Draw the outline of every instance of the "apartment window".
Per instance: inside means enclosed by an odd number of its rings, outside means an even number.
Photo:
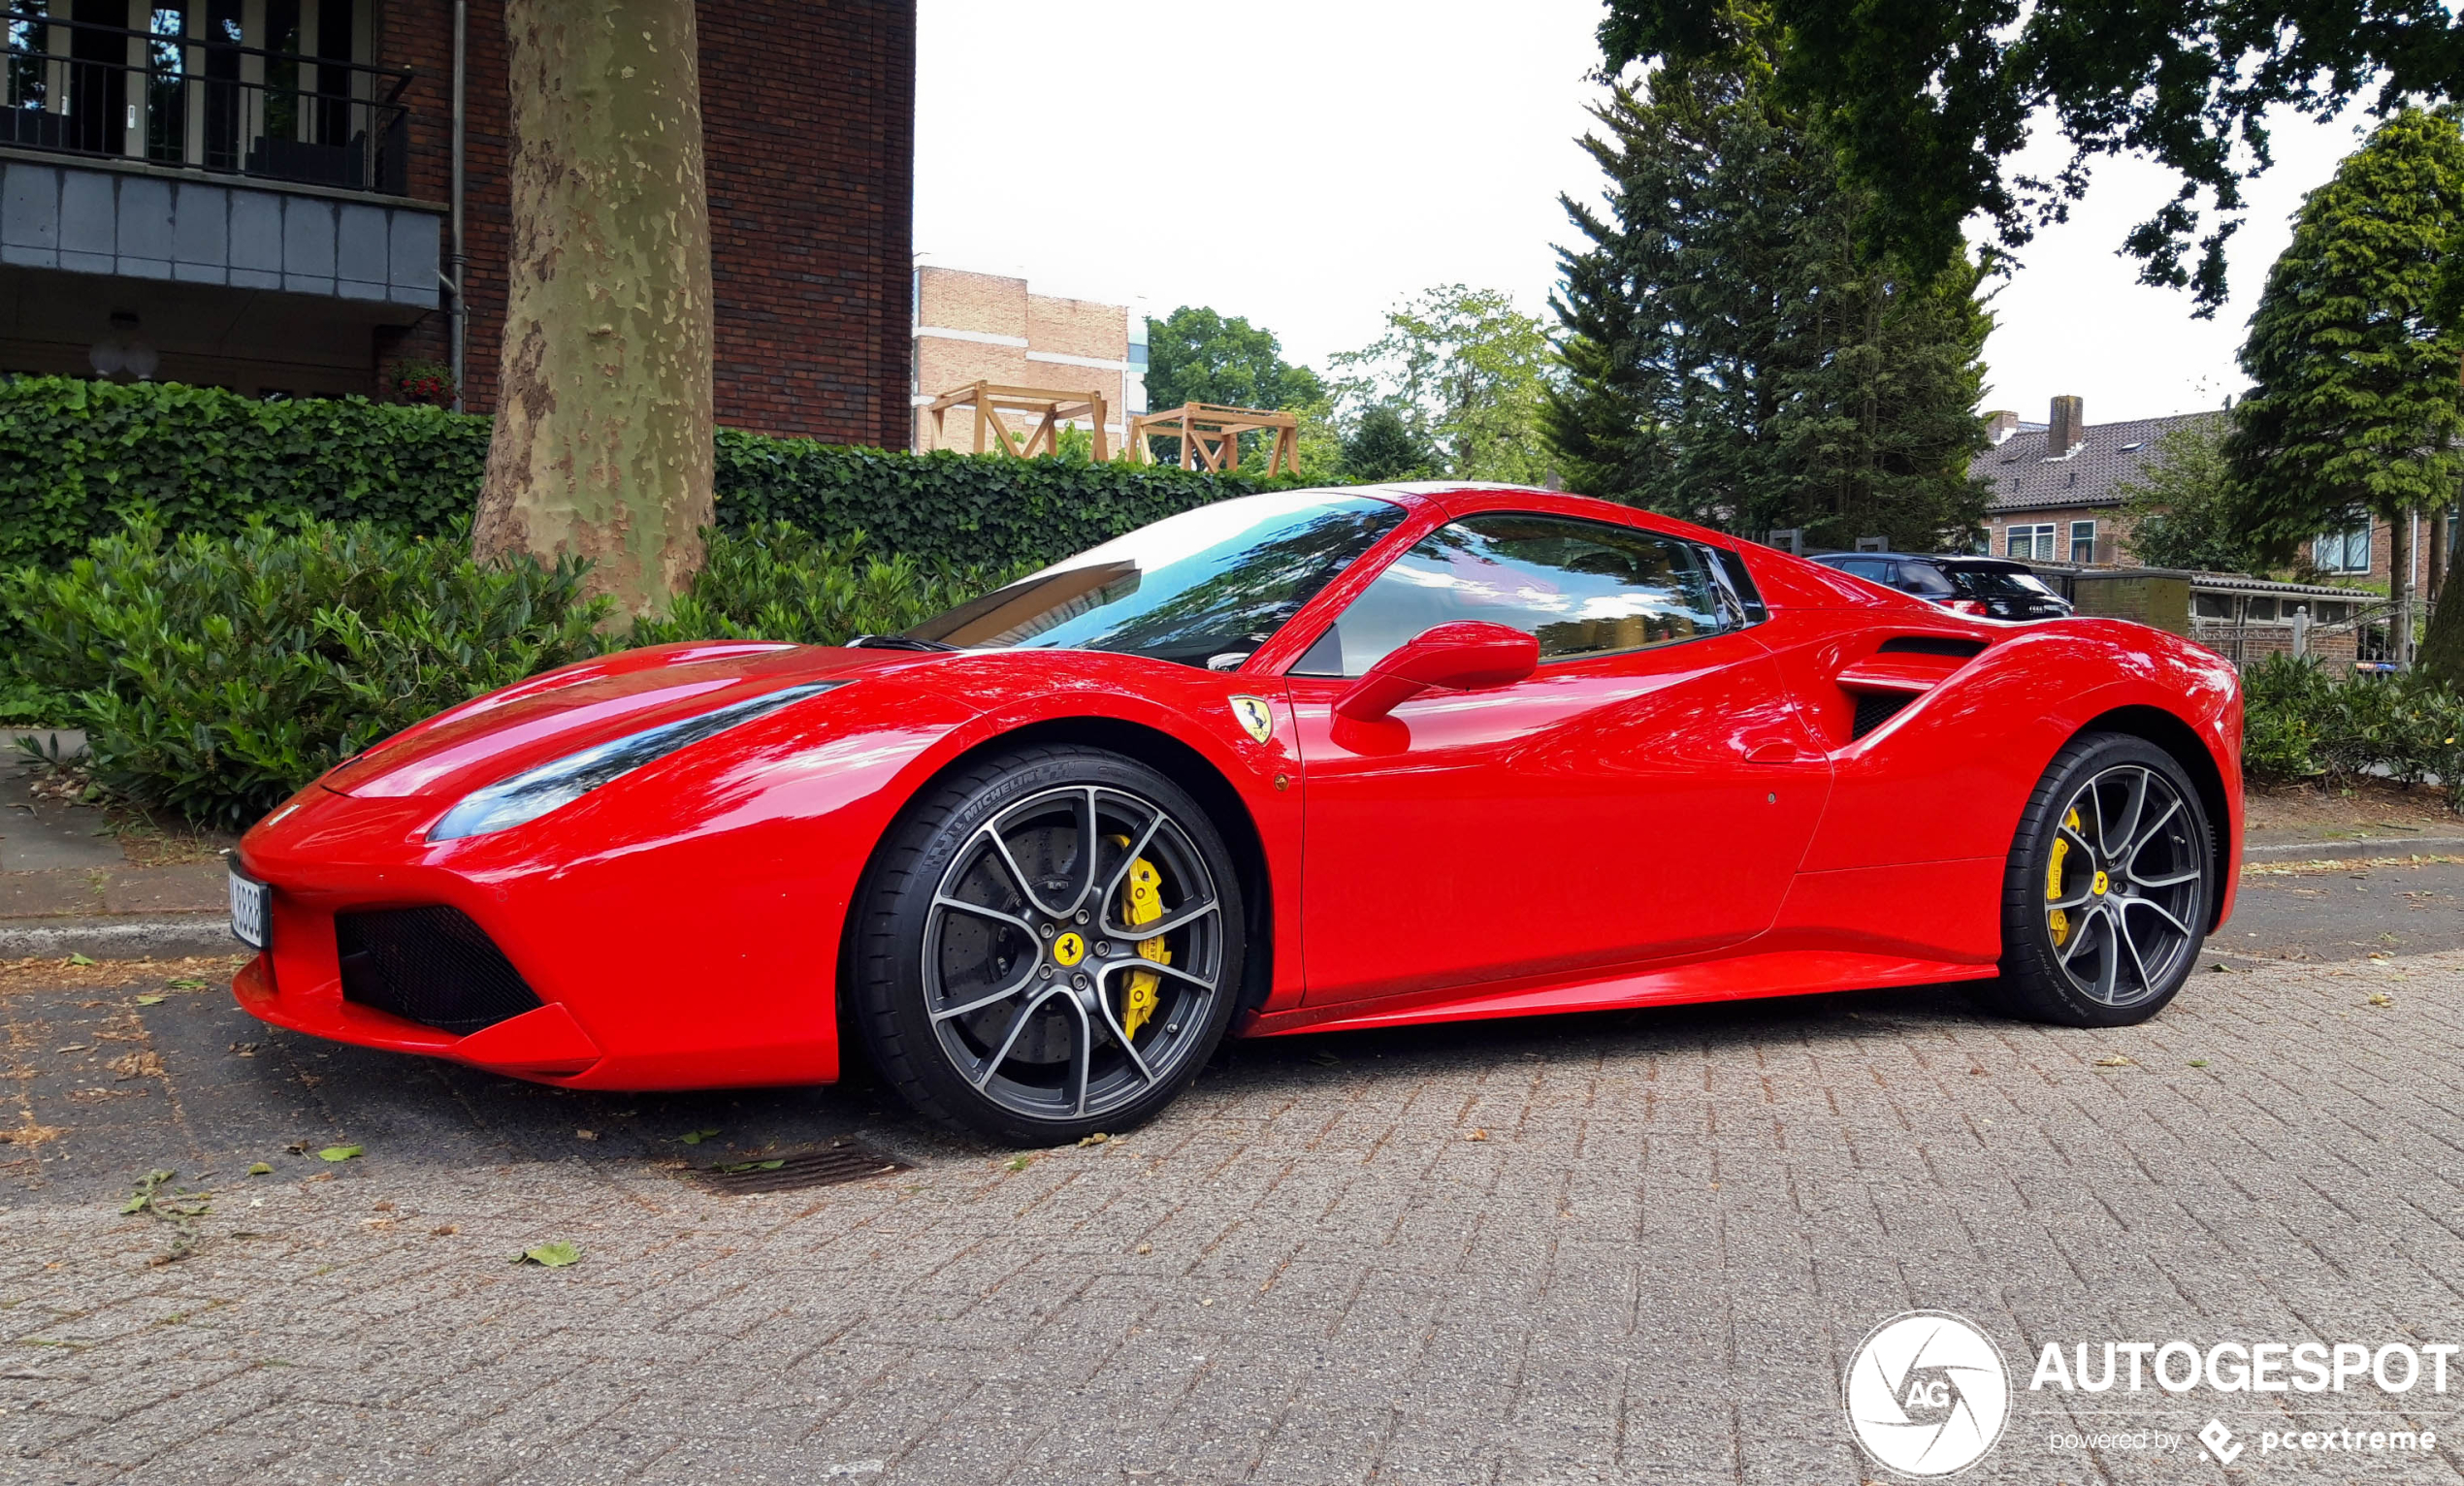
[[[2006,556],[2024,561],[2054,561],[2056,526],[2052,522],[2032,525],[2013,525],[2006,529]]]
[[[2314,541],[2314,565],[2323,572],[2367,574],[2371,567],[2371,528],[2368,520],[2361,520],[2349,530],[2320,535]]]
[[[2090,565],[2095,561],[2096,523],[2092,519],[2069,522],[2069,562],[2074,565]]]

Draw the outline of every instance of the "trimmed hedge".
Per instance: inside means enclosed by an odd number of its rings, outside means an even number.
[[[216,389],[163,383],[122,384],[24,376],[0,383],[0,565],[62,566],[132,514],[150,510],[167,532],[236,535],[251,518],[364,521],[403,534],[441,535],[469,516],[483,474],[491,420],[428,406],[380,404],[360,398],[263,402]],[[1288,483],[1150,467],[941,453],[922,455],[721,431],[716,443],[717,520],[726,531],[781,519],[833,541],[862,534],[871,552],[906,555],[930,567],[1003,569],[1052,561],[1149,522],[1216,500]]]

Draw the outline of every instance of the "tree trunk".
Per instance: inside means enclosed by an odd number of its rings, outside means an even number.
[[[2426,605],[2434,609],[2444,589],[2448,575],[2448,557],[2449,542],[2449,513],[2445,506],[2432,513],[2427,525],[2427,547],[2423,598]]]
[[[662,614],[703,559],[700,531],[713,520],[713,313],[694,0],[505,0],[513,154],[509,279],[496,421],[472,538],[480,558],[527,551],[546,561],[566,552],[593,560],[592,591],[615,596],[624,614]]]
[[[2464,693],[2464,581],[2456,581],[2450,573],[2431,613],[2418,655],[2416,670],[2423,675]],[[2449,780],[2450,790],[2464,788],[2458,781]]]

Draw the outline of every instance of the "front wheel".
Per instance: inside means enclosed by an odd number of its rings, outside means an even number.
[[[1195,1077],[1226,1031],[1242,979],[1245,919],[1233,860],[1207,814],[1170,779],[1136,760],[1091,748],[1047,747],[1019,750],[976,764],[931,788],[896,827],[860,905],[853,992],[859,1026],[881,1074],[924,1115],[1017,1146],[1050,1145],[1136,1126],[1159,1112]]]
[[[2163,1009],[2189,977],[2214,910],[2217,888],[2211,827],[2193,784],[2170,754],[2136,736],[2095,732],[2074,740],[2058,755],[2028,803],[2013,844],[2005,875],[2000,1000],[2013,1014],[2081,1028],[2139,1024]]]

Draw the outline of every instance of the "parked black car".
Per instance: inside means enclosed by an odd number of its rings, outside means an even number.
[[[2066,618],[2074,606],[2052,591],[2022,563],[1985,556],[1913,555],[1890,553],[1831,553],[1812,555],[1810,560],[1929,600],[1960,612],[1997,619],[2019,621]]]

